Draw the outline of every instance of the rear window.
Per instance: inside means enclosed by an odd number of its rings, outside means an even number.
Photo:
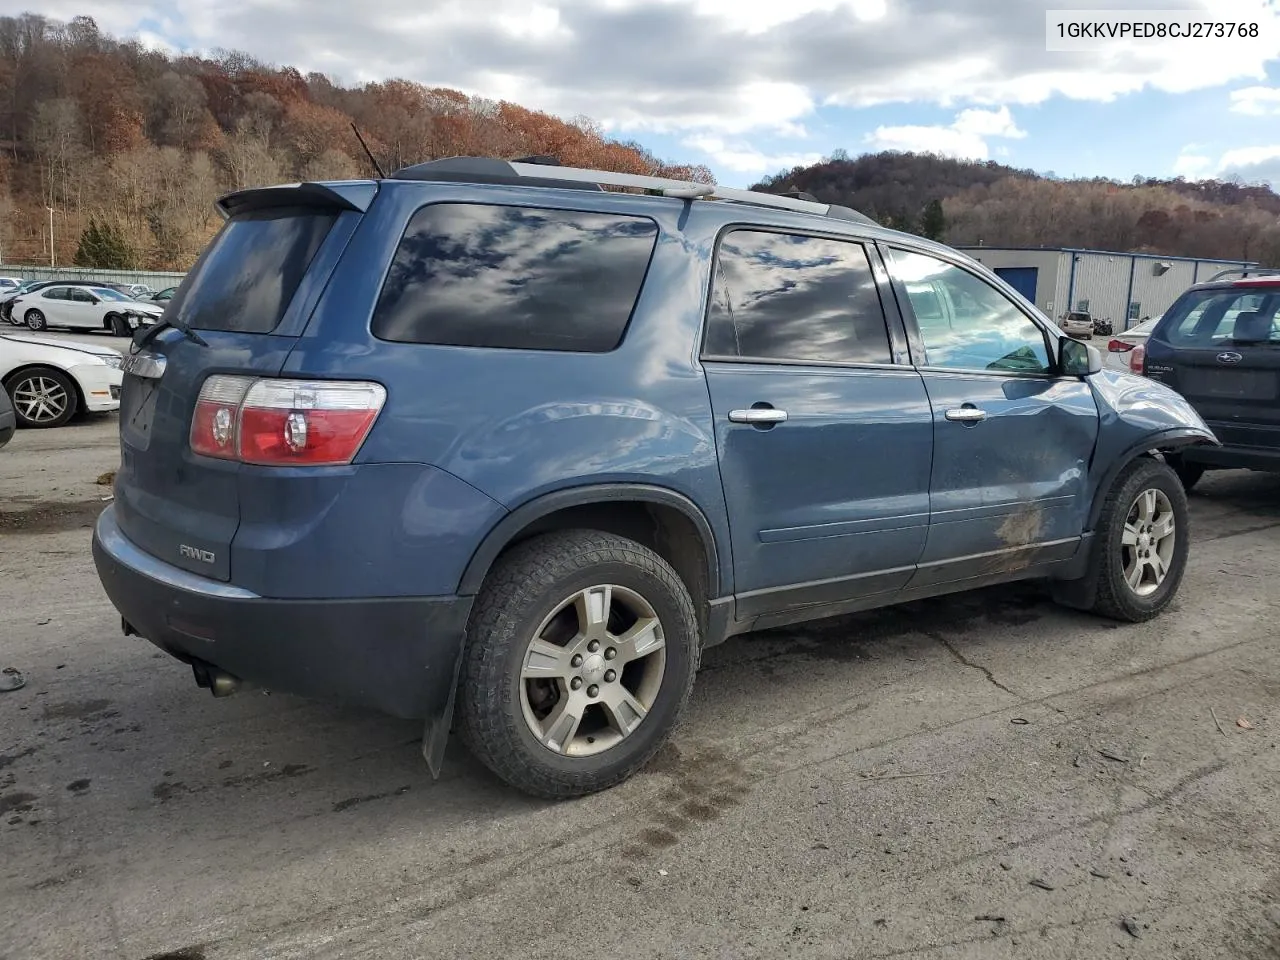
[[[1161,325],[1160,337],[1173,346],[1216,348],[1225,344],[1268,342],[1280,342],[1280,324],[1276,315],[1280,308],[1280,292],[1229,289],[1199,291],[1189,294],[1169,311]]]
[[[313,259],[337,218],[336,213],[304,208],[273,208],[237,215],[227,222],[172,298],[167,309],[192,328],[205,330],[265,334],[277,328]]]
[[[422,208],[412,217],[395,255],[373,316],[372,333],[383,340],[426,344],[557,351],[607,352],[619,345],[640,292],[657,237],[657,224],[646,218],[613,214],[477,204],[439,203]]]

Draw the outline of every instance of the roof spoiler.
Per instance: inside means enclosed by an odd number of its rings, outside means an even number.
[[[282,206],[366,212],[378,190],[376,181],[361,180],[319,183],[305,182],[250,188],[229,193],[216,200],[216,206],[223,218],[263,209]]]

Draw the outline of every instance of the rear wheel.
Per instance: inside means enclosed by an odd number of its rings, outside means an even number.
[[[1143,622],[1160,615],[1172,601],[1180,585],[1188,558],[1190,541],[1189,518],[1185,489],[1174,471],[1164,462],[1143,458],[1130,465],[1116,481],[1106,499],[1095,535],[1089,571],[1085,579],[1091,601],[1084,606],[1096,613],[1122,621]]]
[[[32,309],[26,312],[24,319],[27,326],[34,331],[40,331],[47,328],[46,318],[40,310],[36,309]]]
[[[654,552],[626,538],[594,531],[569,531],[537,537],[515,547],[499,561],[487,579],[473,611],[459,693],[460,731],[473,753],[499,777],[527,793],[555,799],[579,796],[615,786],[644,766],[675,729],[687,701],[698,665],[700,642],[694,604],[676,572]]]
[[[34,368],[20,372],[9,379],[5,385],[14,407],[17,421],[20,426],[31,428],[58,427],[68,422],[76,412],[78,400],[75,388],[69,377],[61,371],[49,368]]]

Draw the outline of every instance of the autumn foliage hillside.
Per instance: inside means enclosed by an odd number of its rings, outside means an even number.
[[[885,152],[851,158],[839,152],[820,163],[781,172],[757,184],[757,189],[779,192],[796,186],[826,202],[849,205],[892,227],[919,232],[930,204],[941,201],[945,222],[939,238],[954,245],[1077,247],[1232,260],[1253,260],[1280,267],[1280,196],[1268,187],[1229,180],[1193,181],[1139,177],[1124,183],[1106,179],[1064,179],[987,161],[963,161],[925,154]]]
[[[666,165],[638,144],[611,140],[588,118],[568,122],[506,102],[494,102],[396,79],[347,89],[322,76],[268,66],[236,52],[208,57],[174,57],[102,34],[91,17],[78,17],[66,24],[32,14],[0,18],[0,253],[8,264],[49,263],[49,208],[53,208],[54,262],[69,264],[90,221],[112,226],[124,236],[135,268],[186,269],[219,224],[212,201],[227,190],[269,183],[368,176],[372,169],[350,127],[354,120],[385,170],[449,155],[553,155],[570,165],[710,180],[707,169]]]

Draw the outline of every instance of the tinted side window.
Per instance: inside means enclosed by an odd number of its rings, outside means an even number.
[[[884,313],[865,249],[860,243],[807,236],[737,229],[724,237],[719,247],[712,300],[707,322],[706,355],[767,360],[820,361],[848,363],[892,363]]]
[[[890,261],[890,273],[905,286],[926,349],[925,365],[933,367],[1027,373],[1048,373],[1052,367],[1043,331],[999,291],[976,275],[930,256],[893,248]]]
[[[45,290],[42,295],[43,299],[56,300],[70,300],[68,288],[58,287],[50,287]]]
[[[222,228],[173,298],[168,309],[194,329],[268,334],[278,326],[315,255],[336,220],[336,213],[318,213],[313,209],[273,208],[234,216]]]
[[[91,303],[93,299],[89,292],[79,288],[71,288],[68,293],[68,299],[76,302],[87,303]]]
[[[413,216],[393,260],[371,323],[374,335],[384,340],[458,346],[607,353],[620,343],[637,299],[658,237],[654,221],[636,216],[474,204],[442,203],[424,207]]]

